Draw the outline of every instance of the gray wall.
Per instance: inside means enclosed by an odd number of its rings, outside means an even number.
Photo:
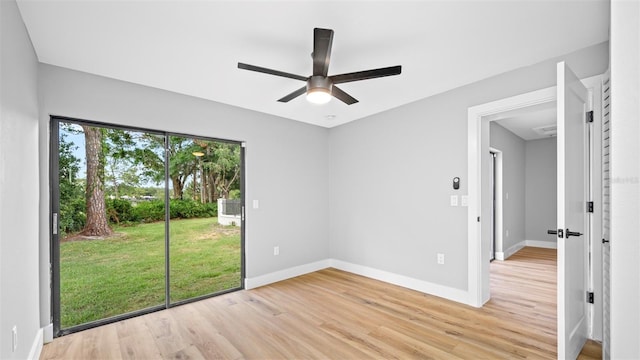
[[[334,128],[330,132],[331,175],[330,250],[332,258],[462,290],[467,290],[467,207],[449,207],[449,195],[467,193],[467,112],[469,107],[555,85],[556,61],[566,60],[580,78],[602,74],[608,67],[608,44],[604,43],[563,57],[516,70]],[[454,191],[451,185],[452,177],[461,176],[461,190]],[[445,265],[437,265],[436,261],[438,252],[445,253]]]
[[[524,140],[495,122],[490,122],[490,146],[498,150],[502,151],[503,164],[503,192],[502,196],[503,212],[503,223],[502,246],[497,244],[496,252],[505,252],[515,245],[520,243],[525,240],[525,165],[526,158],[525,153],[525,142]]]
[[[555,229],[557,220],[557,139],[555,137],[545,139],[525,141],[526,158],[525,165],[525,212],[526,225],[525,240],[545,241],[556,244],[556,236],[547,234],[546,229]]]
[[[38,140],[37,59],[15,2],[2,0],[0,4],[0,148],[0,338],[0,359],[22,359],[27,358],[40,327],[38,315],[39,297],[38,218],[38,191],[39,175],[37,150]],[[15,325],[18,330],[18,346],[16,352],[12,352],[11,330]]]
[[[246,141],[246,176],[247,222],[246,235],[247,277],[251,278],[284,269],[329,258],[328,229],[328,129],[191,97],[48,65],[40,65],[41,127],[43,134],[40,138],[41,203],[48,203],[48,137],[49,115],[53,114],[90,120],[242,141]],[[47,229],[48,205],[41,208],[41,227]],[[40,241],[42,254],[48,254],[48,234],[43,234]],[[259,200],[260,209],[251,209],[253,199]],[[273,248],[277,244],[280,248],[280,256],[273,256]],[[49,311],[43,306],[43,318]],[[41,299],[46,302],[48,294]]]

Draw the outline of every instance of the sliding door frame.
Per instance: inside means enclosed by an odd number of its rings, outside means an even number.
[[[73,333],[143,315],[181,305],[244,289],[246,273],[245,238],[245,142],[239,141],[156,130],[132,126],[128,126],[54,115],[50,115],[50,154],[49,158],[50,170],[50,264],[51,300],[51,321],[53,325],[54,338]],[[68,123],[93,126],[104,128],[143,132],[151,134],[164,136],[164,151],[165,171],[164,182],[165,222],[165,300],[164,304],[150,307],[62,329],[61,324],[60,259],[59,216],[60,195],[59,190],[59,129],[60,123]],[[171,303],[170,294],[170,222],[169,155],[169,142],[171,136],[175,136],[240,145],[240,167],[241,215],[240,247],[240,287],[229,289]]]
[[[166,308],[168,308],[198,301],[236,291],[244,289],[245,277],[245,179],[245,170],[244,166],[245,162],[245,142],[239,141],[199,136],[169,132],[165,132],[165,160],[168,165],[169,161],[169,143],[171,137],[187,137],[193,139],[218,142],[222,143],[233,144],[240,146],[240,177],[239,177],[241,196],[241,229],[240,240],[241,244],[240,275],[240,287],[227,289],[204,295],[194,297],[187,299],[171,302],[170,293],[170,257],[169,224],[170,218],[169,207],[166,208],[165,216],[166,232],[165,230],[166,242]],[[168,166],[165,166],[165,181],[167,182],[165,188],[165,195],[166,203],[168,204],[170,191],[168,184],[169,179]]]

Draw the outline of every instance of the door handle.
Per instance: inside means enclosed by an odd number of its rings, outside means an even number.
[[[575,237],[584,235],[582,233],[570,231],[569,229],[566,229],[566,238],[569,238],[571,236],[575,236]]]
[[[553,230],[555,229],[551,229],[546,231],[548,232],[546,233],[551,234],[559,236],[557,237],[559,238],[563,238],[563,230],[561,229]]]

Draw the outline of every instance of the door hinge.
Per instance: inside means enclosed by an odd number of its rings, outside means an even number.
[[[594,292],[592,292],[588,291],[587,294],[587,302],[591,304],[594,304]]]
[[[593,114],[594,116],[593,111],[590,111],[586,112],[586,122],[588,123],[592,123],[594,121]]]
[[[593,213],[594,211],[594,203],[593,201],[589,201],[588,203],[587,201],[587,212],[589,213]]]

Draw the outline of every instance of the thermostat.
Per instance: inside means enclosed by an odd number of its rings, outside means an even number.
[[[460,186],[460,178],[458,177],[454,177],[453,180],[453,189],[458,190]]]

